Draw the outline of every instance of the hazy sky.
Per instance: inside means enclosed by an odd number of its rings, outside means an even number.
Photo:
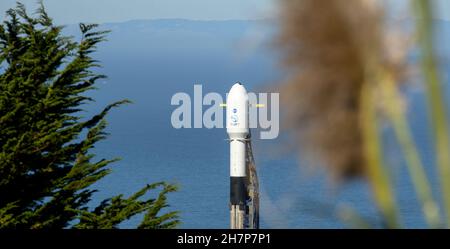
[[[43,0],[50,15],[54,18],[57,23],[62,24],[85,22],[105,23],[106,22],[120,22],[137,19],[178,18],[202,20],[251,19],[258,19],[272,16],[275,11],[275,4],[276,0]],[[438,3],[438,16],[443,19],[450,20],[450,0],[432,0]],[[385,2],[389,6],[401,9],[407,9],[407,3],[411,0],[378,0]],[[0,17],[3,19],[4,12],[15,5],[16,0],[0,0]],[[34,9],[38,0],[21,0],[30,10]],[[349,0],[349,4],[353,1],[360,1],[358,0]]]
[[[85,22],[94,22],[98,23],[111,22],[121,22],[133,19],[181,18],[188,19],[208,20],[241,19],[258,19],[264,17],[272,8],[272,0],[43,0],[50,16],[54,18],[56,22],[63,24]],[[2,17],[5,11],[15,5],[16,0],[0,0],[0,16]],[[19,0],[23,3],[31,10],[36,6],[37,0]]]

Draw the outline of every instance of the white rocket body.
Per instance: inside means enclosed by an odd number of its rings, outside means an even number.
[[[235,83],[232,87],[227,97],[226,122],[227,132],[230,139],[230,177],[246,177],[246,140],[249,133],[249,98],[245,87],[239,83]]]
[[[256,192],[258,188],[256,173],[253,162],[252,156],[248,158],[248,153],[252,153],[251,149],[249,125],[249,97],[244,85],[237,83],[232,86],[228,94],[226,105],[226,126],[230,141],[230,225],[231,229],[259,228],[259,196]]]

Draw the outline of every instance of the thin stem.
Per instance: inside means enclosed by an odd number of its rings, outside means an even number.
[[[387,172],[383,162],[383,155],[381,147],[380,135],[378,129],[376,111],[375,105],[376,101],[373,95],[374,91],[366,82],[361,91],[361,106],[362,110],[361,115],[361,121],[364,145],[364,149],[367,166],[367,174],[373,190],[375,202],[377,203],[379,209],[383,216],[388,228],[399,228],[399,224],[398,213],[389,174]]]
[[[434,134],[436,151],[437,164],[439,173],[446,217],[446,226],[450,226],[450,154],[449,133],[447,119],[445,102],[443,96],[444,91],[439,77],[437,65],[434,53],[433,42],[433,19],[433,15],[430,2],[426,0],[415,0],[414,10],[417,16],[417,30],[419,38],[419,44],[422,51],[422,56],[421,61],[426,81],[426,87]]]
[[[418,197],[421,204],[425,219],[428,225],[433,228],[438,228],[441,224],[438,206],[433,198],[432,191],[418,151],[416,147],[415,143],[411,134],[411,130],[401,104],[401,97],[393,80],[386,74],[384,79],[381,79],[380,83],[386,102],[386,109],[393,125],[394,131],[406,160],[406,164]]]

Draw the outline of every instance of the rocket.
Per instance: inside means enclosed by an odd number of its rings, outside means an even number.
[[[230,201],[232,205],[238,205],[240,206],[245,205],[245,198],[246,192],[245,188],[246,168],[246,141],[249,134],[249,120],[248,116],[249,110],[249,98],[245,87],[240,83],[236,83],[231,89],[227,97],[227,107],[226,111],[227,123],[227,132],[229,136],[230,142]]]
[[[230,198],[231,220],[231,228],[244,228],[246,215],[248,194],[247,193],[247,185],[248,180],[246,162],[247,151],[246,151],[249,139],[249,98],[245,88],[241,83],[237,83],[232,86],[227,97],[226,104],[226,126],[230,144]]]

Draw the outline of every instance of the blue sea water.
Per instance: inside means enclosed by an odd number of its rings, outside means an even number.
[[[227,228],[229,224],[229,168],[228,164],[229,152],[226,130],[222,129],[173,129],[170,122],[171,112],[177,107],[169,105],[172,95],[177,92],[185,92],[193,96],[193,84],[203,84],[203,93],[218,92],[223,96],[235,81],[243,82],[250,91],[258,91],[281,80],[285,76],[277,64],[278,56],[270,43],[274,30],[271,24],[251,21],[209,21],[160,20],[156,21],[135,21],[117,24],[106,24],[101,27],[112,30],[107,42],[100,45],[97,55],[103,66],[100,71],[108,75],[108,79],[100,83],[99,90],[91,93],[97,101],[89,105],[87,115],[99,110],[108,103],[125,98],[132,100],[133,104],[113,110],[108,118],[110,136],[95,147],[97,159],[121,157],[121,161],[111,166],[114,172],[93,186],[99,190],[90,204],[94,206],[104,199],[119,194],[130,195],[147,184],[158,181],[166,181],[179,185],[179,191],[169,194],[168,201],[170,206],[166,211],[179,210],[182,222],[181,228]],[[281,130],[279,139],[271,140],[253,139],[255,160],[257,164],[261,190],[261,227],[266,228],[344,228],[350,226],[340,214],[350,208],[374,226],[380,226],[380,220],[371,198],[370,189],[362,180],[339,184],[330,182],[325,172],[311,169],[301,155],[284,149],[283,138],[290,135]],[[384,126],[387,160],[391,167],[403,225],[412,228],[425,227],[424,221],[401,154],[390,129]],[[416,140],[433,184],[434,193],[439,196],[434,165],[433,149],[424,97],[420,87],[413,87],[407,91],[410,118]],[[121,225],[124,229],[137,226],[140,217],[135,217]],[[68,32],[75,34],[76,27],[68,26]]]

